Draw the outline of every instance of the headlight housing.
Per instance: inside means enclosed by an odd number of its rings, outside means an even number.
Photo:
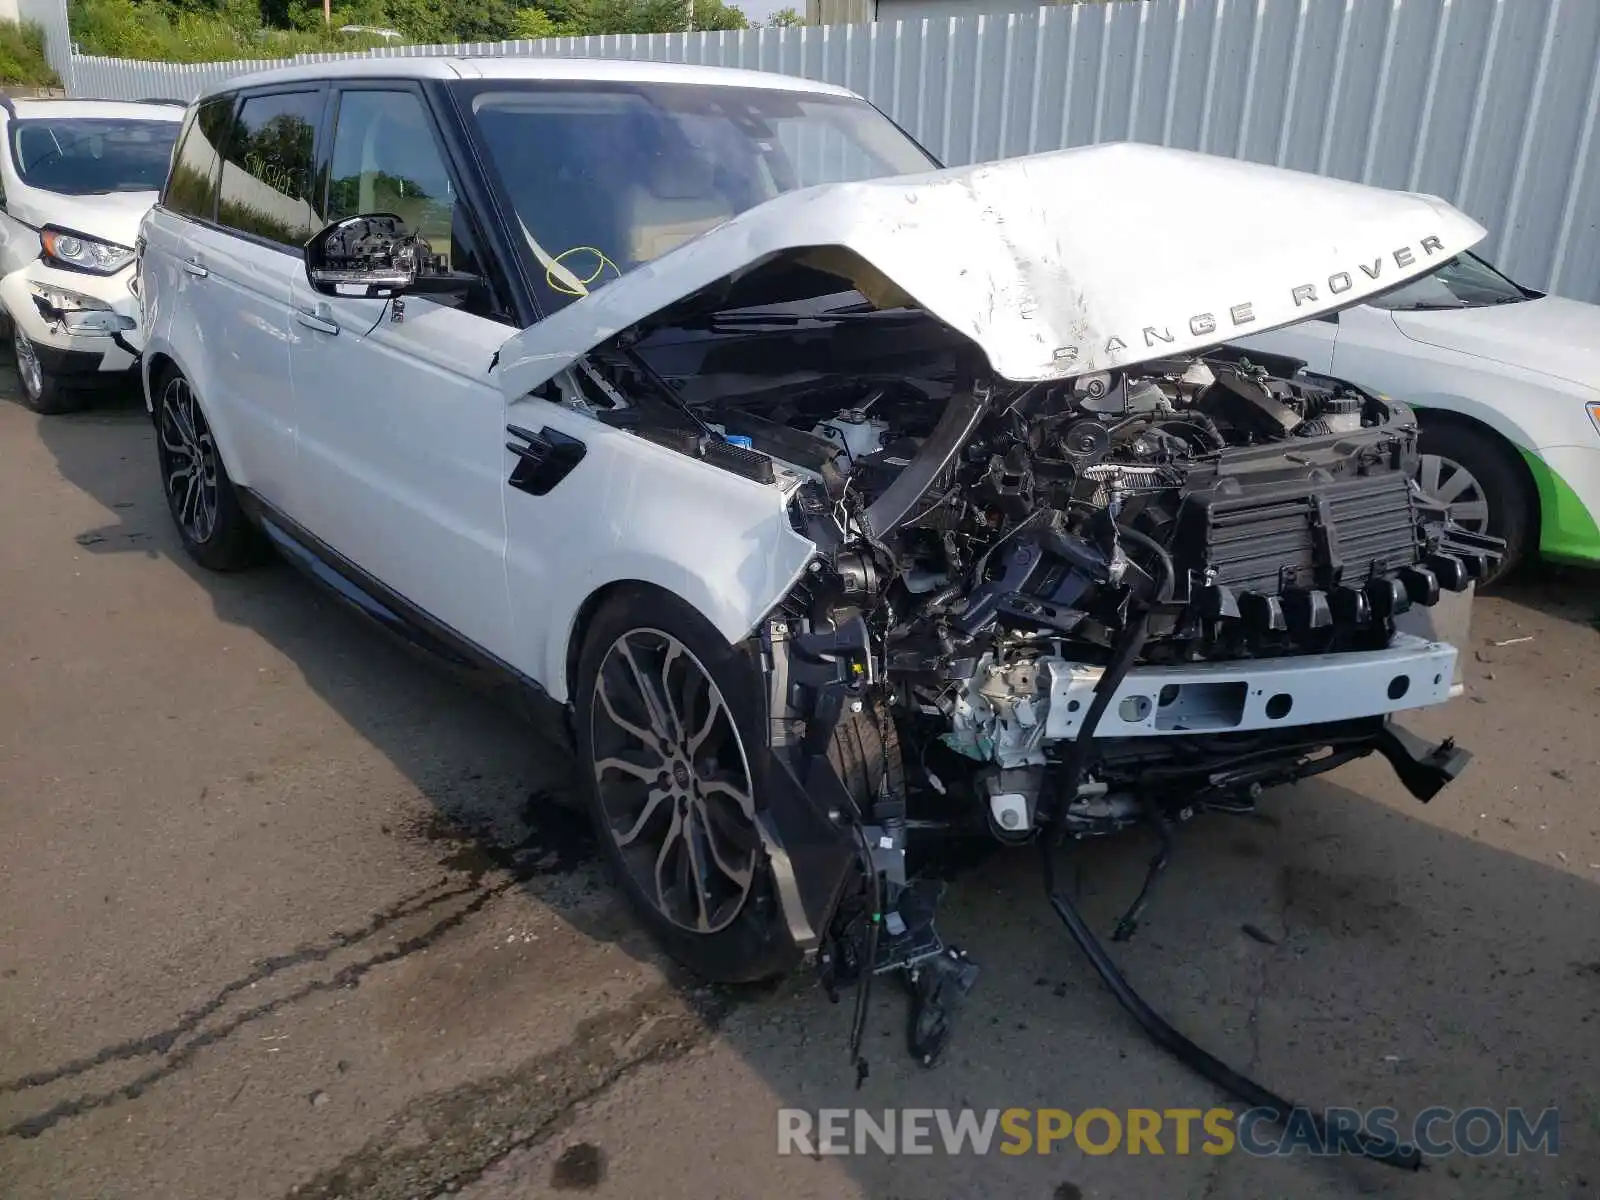
[[[111,275],[125,268],[135,260],[135,253],[133,249],[46,225],[40,232],[43,259],[50,265],[100,275]]]
[[[35,306],[46,321],[63,326],[67,332],[77,335],[110,336],[136,327],[135,321],[114,311],[109,304],[98,298],[49,284],[29,281]]]
[[[1586,406],[1587,411],[1596,429],[1597,433],[1600,433],[1600,401],[1588,402]]]

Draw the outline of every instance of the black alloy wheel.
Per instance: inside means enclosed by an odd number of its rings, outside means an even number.
[[[158,442],[163,484],[171,513],[187,543],[204,545],[215,535],[218,517],[218,484],[219,464],[214,439],[186,378],[179,374],[171,375],[162,390],[157,411]]]

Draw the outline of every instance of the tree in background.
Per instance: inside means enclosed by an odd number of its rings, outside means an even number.
[[[574,27],[553,17],[547,10],[536,8],[523,8],[518,11],[512,37],[519,39],[537,40],[556,37],[577,36]]]
[[[45,58],[43,29],[37,24],[0,21],[0,84],[60,87],[60,79]]]
[[[721,0],[694,0],[694,29],[711,31],[734,30],[749,28],[748,19],[742,10]]]
[[[337,32],[343,25],[397,30],[412,42],[427,44],[618,33],[660,33],[684,31],[690,11],[682,0],[467,0],[331,0],[331,20],[325,20],[323,0],[69,0],[69,19],[73,37],[85,53],[168,61],[204,61],[251,57],[274,57],[315,50],[358,50],[385,43],[382,38]],[[724,0],[691,0],[694,30],[729,30],[749,27],[743,11]]]
[[[796,27],[805,25],[805,17],[792,7],[786,7],[778,10],[771,14],[767,23],[775,27]]]
[[[387,24],[418,43],[493,41],[514,37],[518,8],[514,0],[456,0],[452,3],[440,3],[436,0],[386,0]]]
[[[683,0],[544,0],[539,6],[520,9],[515,37],[533,39],[546,37],[579,36],[621,33],[663,33],[684,31],[688,25],[688,11]],[[741,10],[721,0],[693,0],[692,28],[696,30],[727,30],[748,28],[748,21]]]

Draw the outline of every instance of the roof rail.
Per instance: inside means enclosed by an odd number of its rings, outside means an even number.
[[[189,101],[172,98],[143,98],[131,101],[123,98],[96,97],[78,96],[74,97],[56,96],[26,96],[14,98],[30,102],[60,104],[83,103],[132,103],[156,105],[187,107]],[[13,97],[0,95],[0,107],[14,111]]]

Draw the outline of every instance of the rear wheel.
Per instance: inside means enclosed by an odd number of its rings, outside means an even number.
[[[156,381],[154,391],[157,453],[168,507],[186,550],[199,564],[216,571],[233,571],[252,565],[263,556],[260,536],[241,509],[204,413],[185,375],[170,367]]]
[[[1468,531],[1504,538],[1506,544],[1503,559],[1482,585],[1498,580],[1515,568],[1534,541],[1534,505],[1526,478],[1510,447],[1496,435],[1453,422],[1424,421],[1419,441],[1420,459],[1418,482],[1423,491],[1448,506],[1451,518]]]

